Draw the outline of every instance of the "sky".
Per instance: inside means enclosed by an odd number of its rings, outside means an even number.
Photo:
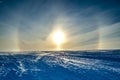
[[[63,31],[65,36],[65,40],[61,47],[64,50],[81,50],[112,49],[120,49],[120,1],[118,0],[0,0],[0,51],[24,51],[45,50],[54,50],[56,49],[56,45],[53,41],[51,37],[52,33],[59,29],[59,30]]]

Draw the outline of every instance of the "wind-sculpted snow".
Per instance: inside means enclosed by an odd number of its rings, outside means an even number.
[[[49,51],[33,52],[15,53],[7,53],[1,52],[0,55],[0,80],[120,80],[120,51],[118,50],[108,51],[55,51]]]

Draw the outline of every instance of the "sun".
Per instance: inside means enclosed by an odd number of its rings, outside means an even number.
[[[60,45],[64,42],[65,38],[65,36],[63,32],[61,31],[56,31],[53,35],[53,40],[56,44],[59,49],[60,47]]]

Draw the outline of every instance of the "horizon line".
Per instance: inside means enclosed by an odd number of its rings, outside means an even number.
[[[120,50],[120,49],[84,49],[82,50],[83,49],[79,50],[81,49],[77,50],[73,49],[75,50],[71,49],[68,49],[64,50],[29,50],[21,51],[23,50],[19,51],[14,51],[16,50],[12,51],[0,51],[0,53],[4,52],[2,53],[10,52],[14,52],[12,53],[17,52],[19,53],[20,52],[38,52],[51,51],[59,52],[64,51],[103,51],[116,50]]]

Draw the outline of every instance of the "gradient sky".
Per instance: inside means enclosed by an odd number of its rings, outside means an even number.
[[[84,50],[93,49],[120,49],[120,1],[118,0],[0,0],[0,51],[21,51],[42,50],[53,50],[57,47],[56,46],[52,41],[50,36],[55,30],[59,28],[61,30],[65,33],[66,41],[62,45],[62,49],[77,50],[81,50],[86,49]]]

